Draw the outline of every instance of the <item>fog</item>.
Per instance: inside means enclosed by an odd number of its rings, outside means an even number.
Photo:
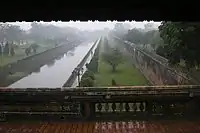
[[[100,30],[105,28],[112,29],[113,29],[115,24],[120,22],[116,21],[107,21],[103,22],[95,21],[74,21],[64,22],[60,21],[54,22],[56,21],[46,22],[40,21],[40,23],[45,24],[50,24],[61,27],[65,27],[67,26],[77,28],[80,30]],[[132,27],[129,28],[141,28],[143,29],[145,24],[149,23],[153,23],[155,28],[157,28],[161,23],[162,22],[146,21],[141,22],[131,21],[125,21],[124,23],[128,24]],[[8,22],[8,23],[20,26],[21,28],[25,30],[29,30],[31,27],[31,23],[33,22]]]
[[[73,71],[89,50],[94,43],[102,37],[108,37],[113,35],[130,40],[132,39],[132,35],[135,36],[135,27],[139,34],[141,31],[141,40],[149,40],[147,39],[143,39],[143,34],[148,34],[147,38],[158,37],[154,35],[154,31],[159,32],[158,27],[161,22],[145,21],[141,22],[129,21],[122,22],[114,21],[107,21],[103,22],[95,21],[89,21],[85,22],[77,21],[61,22],[63,21],[54,22],[56,21],[46,22],[41,21],[39,22],[14,22],[0,23],[0,68],[0,79],[1,81],[0,86],[22,87],[61,87],[70,76]],[[140,38],[137,36],[133,38]],[[131,41],[137,41],[136,39]],[[152,33],[148,31],[153,31]],[[12,67],[9,65],[12,64]]]

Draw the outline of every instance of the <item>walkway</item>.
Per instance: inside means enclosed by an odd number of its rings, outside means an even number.
[[[64,123],[59,122],[55,123],[50,123],[24,124],[0,124],[0,132],[3,133],[8,133],[6,132],[13,133],[64,133],[199,133],[200,131],[200,122],[182,121],[167,121],[147,122],[138,122],[131,121],[127,122],[101,122],[97,123],[93,122],[81,123],[70,123],[62,122]]]

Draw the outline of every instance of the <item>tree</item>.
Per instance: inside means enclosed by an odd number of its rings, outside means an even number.
[[[187,68],[191,68],[199,65],[200,63],[199,52],[200,54],[200,44],[199,46],[200,40],[200,23],[196,22],[162,22],[160,26],[159,27],[160,35],[164,41],[163,50],[163,55],[165,55],[167,59],[168,58],[170,63],[173,64],[178,64],[182,59],[185,60],[186,63],[185,64]]]
[[[35,43],[30,46],[30,47],[36,55],[37,52],[38,47],[39,49],[39,45]]]
[[[116,68],[117,68],[119,64],[123,63],[123,58],[122,54],[119,49],[115,48],[110,48],[108,51],[103,54],[103,58],[105,61],[106,62],[110,65],[111,65],[112,69],[112,72],[116,72]]]
[[[22,39],[23,33],[23,32],[20,28],[20,26],[13,25],[9,25],[7,26],[6,35],[6,39],[9,41],[13,42],[14,41],[18,41]]]
[[[166,54],[165,49],[163,45],[161,45],[156,49],[156,53],[161,56],[166,57],[168,56],[166,55],[167,53]]]
[[[5,45],[4,49],[4,53],[5,55],[9,55],[9,46],[8,41]]]
[[[11,56],[14,56],[15,54],[15,52],[14,47],[11,47]]]
[[[25,49],[25,53],[27,57],[28,56],[31,54],[31,48],[29,47]]]
[[[129,30],[125,28],[123,23],[120,22],[119,24],[119,22],[115,24],[114,28],[115,34],[119,37],[125,36],[123,35],[127,33],[126,32]]]
[[[154,29],[154,23],[150,23],[152,22],[145,24],[144,27],[145,27],[145,31],[149,31]]]
[[[14,42],[12,41],[18,41],[24,38],[24,37],[26,33],[19,27],[21,26],[18,26],[6,23],[2,23],[1,25],[0,23],[0,40],[3,41],[5,39],[8,41]]]
[[[114,27],[115,30],[118,31],[116,30],[120,31],[124,30],[124,28],[123,23],[116,23]]]
[[[63,28],[50,24],[44,24],[37,22],[32,22],[31,25],[31,29],[29,31],[29,37],[37,42],[39,42],[43,43],[47,41],[55,43],[59,43],[54,40],[66,41],[66,38],[69,38],[71,40],[82,38],[82,39],[84,38],[83,35],[82,31],[79,30],[75,28],[67,27],[61,27]]]
[[[152,30],[145,32],[138,30],[140,29],[135,28],[133,29],[128,31],[128,32],[124,37],[125,40],[132,42],[136,44],[154,44],[159,45],[163,43],[163,41],[158,30]]]
[[[136,44],[140,44],[144,42],[144,33],[140,32],[138,29],[134,28],[134,29],[128,31],[128,32],[124,37],[125,40],[132,42]]]
[[[123,25],[126,30],[127,30],[131,29],[131,25],[128,23],[124,23]]]
[[[15,41],[19,42],[20,40],[25,39],[26,35],[26,33],[19,27],[21,26],[17,26],[12,24],[4,23],[0,23],[0,41],[2,45],[6,40],[6,44],[4,50],[4,54],[14,56],[15,52],[14,51],[15,48],[13,42]]]

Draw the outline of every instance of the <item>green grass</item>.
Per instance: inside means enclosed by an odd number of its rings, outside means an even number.
[[[119,47],[121,47],[122,52],[125,59],[123,64],[120,64],[117,68],[117,70],[114,74],[110,65],[105,62],[102,58],[102,55],[104,50],[103,41],[100,49],[100,55],[99,68],[99,72],[95,74],[95,86],[112,86],[112,79],[114,79],[115,80],[117,85],[120,86],[137,86],[148,85],[148,81],[146,79],[134,65],[131,64],[133,63],[129,60],[132,60],[132,58],[128,52],[123,50],[122,45],[117,45],[117,43],[113,41],[109,41],[111,45]],[[116,45],[113,45],[114,44]]]
[[[100,61],[99,68],[99,73],[95,75],[96,79],[96,86],[111,86],[112,80],[114,78],[117,84],[117,85],[124,86],[132,86],[147,85],[148,83],[144,76],[133,66],[126,62],[124,64],[120,64],[118,67],[116,72],[114,73],[111,72],[111,67],[103,61]]]
[[[15,55],[13,56],[5,56],[4,54],[3,59],[1,55],[0,56],[0,66],[3,66],[17,61],[18,60],[22,59],[26,57],[25,52],[25,48],[26,48],[30,45],[25,45],[27,46],[22,46],[18,48],[15,49]],[[39,44],[40,46],[37,51],[37,53],[43,52],[54,47],[54,46],[53,44],[47,45],[43,44]]]
[[[26,57],[24,50],[25,49],[20,48],[16,48],[15,51],[15,56],[9,56],[3,55],[3,59],[1,55],[0,56],[0,66],[3,66],[16,61],[21,59],[25,57]]]
[[[27,73],[21,72],[17,72],[11,75],[8,75],[5,82],[7,83],[4,83],[5,85],[14,83],[15,82],[18,80],[19,80],[24,77],[28,75]]]
[[[8,78],[13,78],[26,76],[27,74],[23,72],[17,72],[13,74],[8,76]]]

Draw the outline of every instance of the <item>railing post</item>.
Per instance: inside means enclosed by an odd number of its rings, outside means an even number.
[[[83,113],[84,111],[83,116],[86,121],[90,115],[90,110],[89,103],[88,102],[84,102],[83,105]]]
[[[90,117],[89,115],[90,119],[93,119],[95,116],[95,103],[91,102],[90,102],[89,106],[90,104]]]
[[[95,107],[94,109],[94,104],[89,102],[85,102],[84,105],[84,115],[83,113],[84,117],[85,120],[92,119],[94,117],[94,113],[95,109],[94,111]]]
[[[164,116],[168,117],[173,116],[173,111],[171,107],[172,103],[170,102],[163,102],[163,110]]]
[[[146,107],[147,117],[151,117],[153,112],[153,102],[151,101],[146,101]]]
[[[186,114],[189,118],[194,117],[198,117],[196,116],[200,114],[198,114],[200,110],[198,103],[198,101],[194,99],[191,99],[188,103],[187,101],[185,108],[186,106],[185,110],[186,108]]]

